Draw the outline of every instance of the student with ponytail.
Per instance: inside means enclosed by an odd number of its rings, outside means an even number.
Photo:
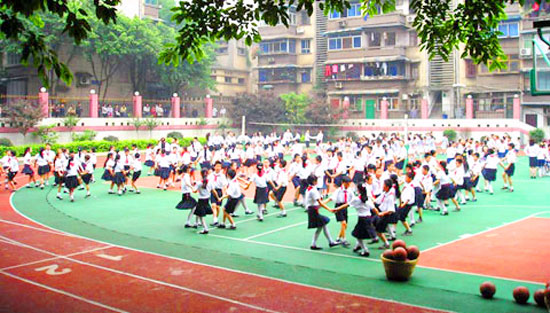
[[[210,199],[213,188],[212,184],[208,180],[209,169],[203,168],[201,171],[201,181],[198,182],[193,192],[198,193],[198,201],[194,213],[197,217],[204,229],[198,233],[201,234],[208,234],[208,226],[204,218],[205,216],[213,213],[212,209],[210,205]]]
[[[258,221],[263,222],[263,212],[266,208],[266,204],[269,202],[268,197],[268,193],[267,182],[264,167],[262,163],[258,163],[256,166],[258,172],[251,177],[250,181],[246,181],[241,178],[238,178],[246,184],[244,188],[246,191],[253,182],[256,187],[254,199],[254,203],[256,203],[258,207],[258,213],[257,217]]]
[[[339,244],[333,240],[328,229],[327,225],[330,221],[329,218],[319,213],[320,206],[328,211],[333,212],[322,200],[322,198],[317,188],[317,177],[311,174],[307,179],[307,185],[305,199],[305,204],[308,214],[308,229],[316,229],[313,238],[310,248],[312,250],[321,250],[322,248],[317,246],[317,240],[322,230],[329,243],[330,248]]]

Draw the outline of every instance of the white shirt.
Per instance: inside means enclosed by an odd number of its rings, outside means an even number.
[[[209,183],[205,186],[204,187],[202,181],[201,181],[197,183],[198,197],[200,199],[209,199],[211,194],[212,189],[212,185],[211,182],[207,182]]]
[[[306,207],[318,206],[319,205],[318,201],[321,197],[321,196],[317,188],[315,187],[308,187],[307,191],[306,189],[305,199]]]
[[[408,205],[416,203],[415,202],[415,194],[414,185],[411,181],[411,183],[405,183],[405,184],[402,191],[401,192],[401,202],[402,204],[407,203]]]
[[[267,186],[267,182],[265,172],[261,177],[257,174],[255,174],[251,177],[251,181],[254,182],[257,188],[266,188]]]
[[[235,178],[230,181],[229,182],[227,190],[227,194],[233,199],[240,198],[242,194],[240,186],[238,181],[237,178]]]
[[[192,191],[192,187],[190,175],[187,173],[183,175],[181,186],[181,192],[184,194],[191,193]]]
[[[349,205],[357,210],[357,213],[358,217],[367,217],[371,216],[371,210],[375,207],[372,201],[369,199],[365,202],[364,202],[358,197],[356,196],[355,195],[349,203]]]
[[[211,186],[215,189],[223,189],[228,183],[226,176],[224,175],[222,171],[218,172],[220,173],[212,172],[208,177],[208,181],[213,185]]]
[[[342,204],[347,203],[352,200],[353,192],[351,188],[346,189],[343,186],[339,188],[333,193],[332,198],[333,202],[337,204]]]
[[[392,188],[387,192],[385,192],[380,196],[376,199],[376,203],[380,204],[379,205],[379,210],[382,212],[390,211],[391,212],[395,212],[395,193],[394,188]]]

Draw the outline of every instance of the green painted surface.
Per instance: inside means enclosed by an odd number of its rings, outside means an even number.
[[[173,209],[180,197],[180,193],[153,189],[143,190],[141,195],[129,194],[121,197],[107,194],[107,185],[99,182],[92,185],[93,197],[84,200],[84,192],[78,191],[75,203],[55,199],[55,190],[21,190],[14,195],[15,207],[28,216],[57,229],[115,244],[214,265],[322,287],[435,308],[463,312],[545,312],[532,306],[517,306],[512,301],[511,291],[521,283],[500,279],[490,279],[498,285],[497,299],[492,301],[483,300],[478,295],[478,285],[489,278],[475,275],[461,274],[425,268],[417,268],[412,280],[407,283],[394,283],[386,281],[379,257],[380,251],[371,245],[371,258],[360,258],[344,247],[328,249],[326,241],[322,235],[318,243],[326,248],[320,252],[309,250],[313,231],[307,229],[307,217],[302,208],[289,208],[288,218],[277,218],[275,208],[268,208],[271,214],[261,224],[248,215],[237,218],[238,230],[213,229],[208,236],[195,234],[196,230],[183,228],[188,212]],[[532,181],[527,178],[526,161],[523,157],[517,167],[516,182],[516,193],[500,192],[501,182],[496,182],[496,195],[479,194],[477,203],[465,205],[460,213],[451,212],[448,217],[442,217],[434,212],[426,212],[424,222],[414,228],[414,236],[406,238],[407,244],[415,244],[424,249],[457,239],[464,234],[472,234],[541,212],[538,216],[550,218],[550,206],[545,193],[550,185],[550,179]],[[338,232],[339,226],[333,218],[329,226],[333,236]],[[541,286],[522,282],[533,291]],[[350,232],[357,218],[352,214],[350,218]],[[399,224],[397,232],[403,232],[403,227]],[[353,238],[348,234],[348,239],[354,244]],[[250,200],[249,207],[256,209]]]

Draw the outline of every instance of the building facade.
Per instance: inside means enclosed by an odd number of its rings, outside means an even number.
[[[229,41],[218,41],[216,44],[216,62],[212,67],[212,72],[211,77],[216,81],[216,88],[209,91],[209,94],[224,97],[233,97],[239,94],[248,93],[251,91],[251,82],[250,75],[252,64],[250,58],[250,48],[245,45],[243,40],[231,40]]]

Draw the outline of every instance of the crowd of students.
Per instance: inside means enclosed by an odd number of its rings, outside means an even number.
[[[325,142],[323,132],[311,136],[308,131],[303,137],[288,130],[282,134],[270,134],[236,135],[230,131],[225,137],[217,133],[207,137],[207,143],[202,145],[196,137],[188,147],[181,146],[177,140],[169,142],[162,138],[157,145],[150,145],[143,154],[149,175],[158,176],[157,188],[163,189],[180,184],[182,198],[175,208],[188,211],[185,228],[200,228],[199,234],[208,234],[210,227],[237,229],[235,220],[239,206],[243,206],[245,215],[254,214],[245,201],[244,191],[254,186],[254,201],[257,221],[262,222],[267,216],[269,201],[279,212],[276,217],[286,218],[288,203],[292,200],[295,207],[303,207],[307,213],[308,228],[315,230],[310,248],[314,250],[322,249],[317,243],[322,231],[330,247],[338,245],[349,246],[347,235],[349,209],[354,211],[358,217],[351,234],[356,240],[353,251],[363,256],[369,256],[368,244],[381,243],[380,249],[389,248],[389,242],[397,238],[397,224],[403,225],[403,236],[413,236],[413,226],[423,222],[424,210],[438,211],[443,217],[449,214],[448,206],[452,203],[455,212],[460,212],[465,204],[477,201],[476,193],[483,192],[493,195],[498,169],[502,168],[503,189],[507,192],[514,192],[513,178],[520,144],[509,137],[493,135],[483,140],[463,139],[451,142],[445,139],[437,145],[433,135],[410,134],[406,139],[400,134],[375,134],[357,139],[343,138],[333,142]],[[28,175],[28,187],[36,186],[42,188],[47,185],[49,176],[53,173],[58,190],[57,196],[61,201],[63,187],[73,202],[75,188],[86,189],[89,197],[89,184],[94,181],[93,173],[97,162],[95,151],[54,151],[47,145],[35,154],[28,148],[23,157],[23,174]],[[141,193],[136,184],[142,172],[141,154],[134,145],[118,152],[111,148],[106,158],[102,178],[110,183],[109,193],[121,195],[127,192]],[[531,177],[544,176],[549,160],[548,143],[532,143],[524,149],[530,160]],[[9,151],[1,161],[7,177],[6,187],[16,188],[13,179],[19,170],[18,162],[13,153]],[[339,225],[337,236],[334,240],[327,225],[332,214]],[[210,214],[213,218],[210,224],[205,220]],[[291,185],[294,192],[285,197]],[[325,210],[330,214],[322,214],[321,209]],[[445,156],[438,158],[438,151]]]

